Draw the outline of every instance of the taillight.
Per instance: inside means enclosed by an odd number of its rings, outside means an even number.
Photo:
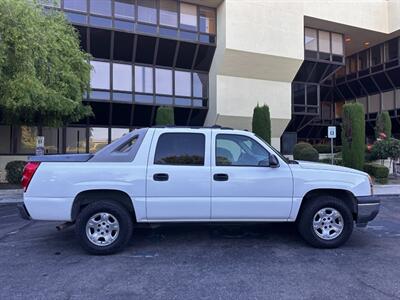
[[[25,165],[21,182],[21,183],[25,193],[33,176],[40,164],[40,162],[29,162]]]

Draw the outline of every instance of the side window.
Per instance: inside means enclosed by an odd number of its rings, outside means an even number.
[[[196,133],[164,133],[159,138],[157,144],[155,153],[154,164],[169,165],[181,165],[202,166],[204,165],[205,147],[205,138],[204,134]]]
[[[258,166],[263,165],[262,163],[269,160],[269,152],[264,148],[257,142],[251,138],[246,136],[239,135],[223,134],[218,134],[216,138],[216,166]]]

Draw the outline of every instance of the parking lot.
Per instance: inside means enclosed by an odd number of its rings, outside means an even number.
[[[73,226],[57,233],[55,226],[59,224],[48,222],[26,221],[19,218],[15,204],[0,204],[0,299],[34,298],[39,299],[96,299],[100,298],[121,299],[319,299],[400,299],[400,199],[392,199],[384,202],[379,215],[366,229],[356,229],[350,241],[342,248],[331,250],[312,249],[301,240],[292,224],[255,224],[238,226],[206,225],[173,225],[137,229],[129,246],[121,253],[111,256],[90,256],[82,251],[75,239]]]

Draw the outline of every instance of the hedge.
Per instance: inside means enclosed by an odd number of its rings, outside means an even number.
[[[22,178],[23,170],[27,162],[25,161],[10,161],[12,162],[8,162],[5,168],[6,172],[6,180],[11,184],[20,184]]]
[[[257,104],[253,111],[252,126],[252,130],[257,136],[261,138],[265,141],[270,144],[271,142],[271,124],[269,107],[266,105],[260,106]]]
[[[376,182],[381,183],[387,183],[389,174],[389,169],[385,166],[379,164],[373,163],[368,163],[364,164],[364,171],[370,175],[370,176],[374,177]]]
[[[318,152],[319,153],[331,153],[331,145],[329,144],[314,144],[313,146]],[[333,149],[334,153],[340,152],[341,150],[341,146],[334,146]]]
[[[348,103],[343,106],[342,129],[342,152],[343,162],[346,167],[355,168],[353,169],[363,170],[365,158],[365,115],[363,105],[359,103]]]
[[[318,162],[319,160],[319,154],[317,150],[313,148],[311,144],[302,142],[295,145],[294,149],[293,154],[295,160],[300,160]]]

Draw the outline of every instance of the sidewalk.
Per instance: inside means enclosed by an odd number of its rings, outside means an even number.
[[[18,189],[20,190],[0,190],[0,203],[15,203],[22,202],[22,197],[23,193],[22,189]],[[387,195],[399,195],[399,201],[400,199],[400,185],[374,185],[374,194]]]

